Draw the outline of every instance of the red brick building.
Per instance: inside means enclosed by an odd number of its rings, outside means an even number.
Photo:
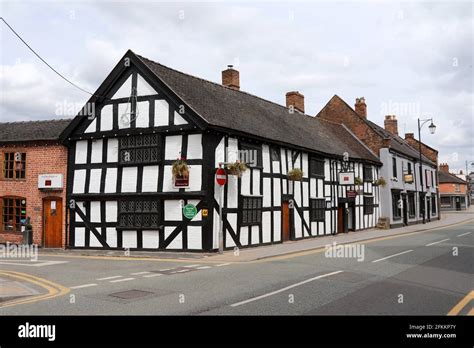
[[[71,120],[53,120],[43,121],[0,123],[0,158],[2,162],[2,170],[0,174],[0,243],[23,243],[23,231],[29,217],[33,232],[33,243],[43,247],[63,247],[66,243],[66,185],[67,163],[67,150],[59,141],[59,136]]]

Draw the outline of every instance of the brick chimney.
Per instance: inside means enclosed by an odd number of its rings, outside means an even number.
[[[413,139],[414,141],[414,133],[405,133],[405,140]]]
[[[367,118],[367,106],[365,102],[365,98],[363,97],[359,97],[361,98],[356,98],[355,108],[355,112],[365,119]]]
[[[289,109],[291,105],[294,109],[302,113],[304,113],[304,95],[301,94],[297,91],[291,91],[287,93],[286,94],[286,105]]]
[[[239,71],[233,69],[233,65],[228,65],[227,69],[222,71],[222,83],[223,85],[233,89],[238,90],[240,89],[240,86]]]
[[[439,166],[439,170],[446,173],[449,173],[449,165],[446,163],[441,163]]]
[[[386,115],[385,118],[384,122],[384,126],[385,130],[395,135],[398,135],[398,123],[397,119],[395,115]]]
[[[382,141],[382,148],[390,148],[391,146],[391,140],[393,139],[389,138],[383,138]]]

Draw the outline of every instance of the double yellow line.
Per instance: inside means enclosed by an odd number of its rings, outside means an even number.
[[[0,308],[4,308],[18,305],[36,302],[49,299],[56,297],[65,295],[70,292],[69,288],[63,286],[42,278],[23,273],[11,271],[0,271],[0,276],[3,276],[16,279],[34,284],[47,290],[46,294],[39,295],[5,302],[0,304]]]
[[[452,316],[459,315],[460,312],[473,300],[474,300],[474,290],[472,290],[457,304],[448,312],[447,316]],[[467,315],[474,315],[474,307],[470,307],[472,308],[467,312]]]

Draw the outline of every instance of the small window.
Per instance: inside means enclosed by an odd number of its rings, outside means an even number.
[[[325,219],[326,203],[325,199],[311,199],[310,202],[310,209],[311,207],[310,214],[310,221],[324,221]]]
[[[129,136],[120,138],[120,156],[119,160],[121,164],[158,163],[160,157],[159,150],[159,138],[158,134],[149,134],[147,135],[143,135]]]
[[[2,210],[2,217],[3,231],[21,232],[21,226],[26,223],[26,198],[9,198],[7,197],[2,200],[3,205]]]
[[[155,200],[123,200],[119,202],[119,209],[118,228],[136,228],[138,229],[149,228],[157,229],[159,226],[159,203]]]
[[[397,161],[395,157],[393,157],[392,160],[392,167],[393,177],[396,178],[398,177],[397,170]]]
[[[408,170],[407,174],[412,174],[412,165],[409,161],[408,163]]]
[[[396,191],[393,191],[392,194],[392,210],[393,218],[394,220],[402,218],[401,217],[401,209],[399,206],[399,202],[401,198],[400,192]]]
[[[242,208],[241,225],[243,226],[256,225],[261,223],[262,213],[262,197],[242,196]]]
[[[451,197],[449,196],[441,196],[440,201],[441,206],[444,207],[451,207],[452,203],[451,202]]]
[[[408,209],[409,217],[413,218],[416,216],[415,205],[415,194],[413,193],[408,193]]]
[[[423,217],[425,210],[425,196],[420,193],[419,194],[419,217]]]
[[[257,145],[252,145],[243,143],[240,146],[239,156],[239,160],[244,163],[249,167],[262,167],[262,153],[261,146]]]
[[[455,192],[460,192],[460,184],[455,184]]]
[[[311,158],[310,163],[310,175],[314,177],[323,177],[323,179],[325,174],[324,171],[324,160],[313,158]]]
[[[280,161],[280,152],[278,148],[272,146],[271,148],[270,146],[271,161]]]
[[[363,173],[364,181],[369,182],[373,181],[373,176],[372,167],[370,166],[364,166],[363,169]]]
[[[374,197],[372,196],[364,196],[364,214],[373,214],[374,212]]]
[[[14,179],[16,180],[25,179],[26,175],[26,153],[14,152],[4,152],[3,174],[5,179]]]

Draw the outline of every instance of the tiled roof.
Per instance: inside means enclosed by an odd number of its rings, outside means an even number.
[[[145,65],[164,83],[211,126],[233,130],[266,139],[281,142],[326,154],[342,156],[343,152],[348,152],[350,157],[378,162],[378,158],[343,126],[322,120],[315,117],[299,113],[290,114],[288,108],[242,91],[232,89],[225,86],[183,73],[167,67],[143,57],[138,56]]]
[[[450,183],[467,184],[467,182],[458,177],[454,175],[440,170],[438,173],[439,173],[439,182],[442,183]]]
[[[70,119],[60,119],[56,120],[26,121],[0,123],[0,143],[22,142],[27,141],[58,140],[60,135],[72,120]]]

